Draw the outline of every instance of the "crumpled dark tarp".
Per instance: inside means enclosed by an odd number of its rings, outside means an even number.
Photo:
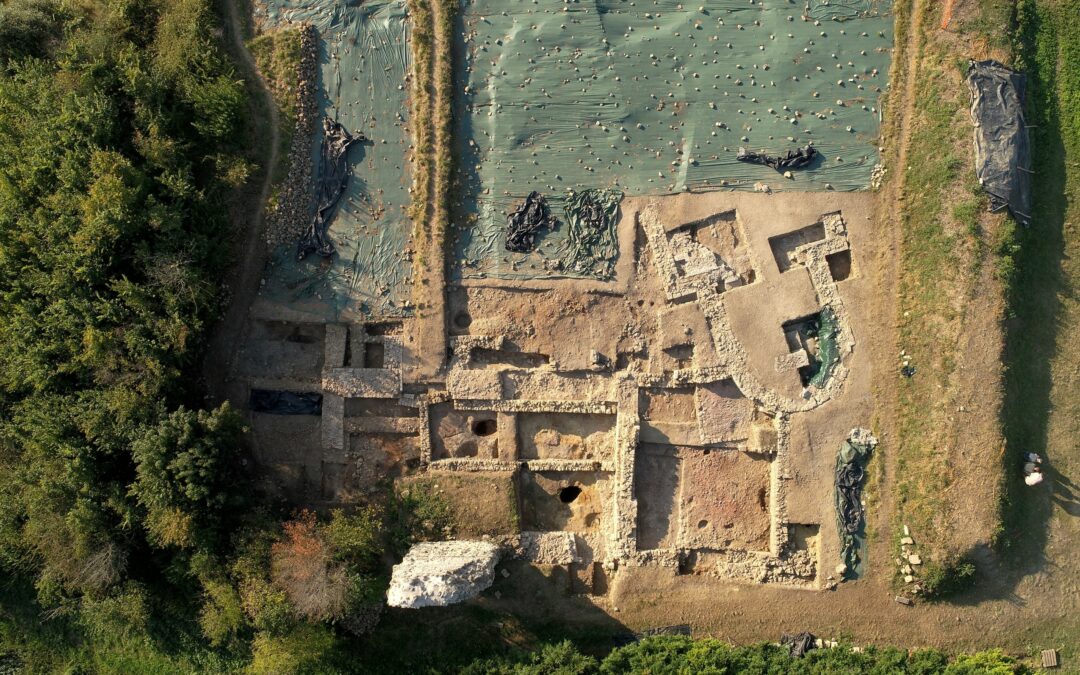
[[[537,192],[533,191],[527,197],[523,204],[507,217],[506,243],[505,248],[509,251],[521,253],[527,253],[533,250],[535,243],[535,238],[541,229],[554,230],[558,221],[553,217],[544,197]]]
[[[846,575],[853,575],[859,566],[859,540],[864,535],[865,517],[861,499],[862,482],[865,475],[865,464],[869,457],[871,447],[846,440],[838,454],[835,477],[836,501],[836,508],[841,541],[841,556],[847,568]]]
[[[321,415],[322,394],[311,392],[298,392],[256,389],[252,389],[250,395],[250,404],[252,411],[256,412],[283,415]]]
[[[816,639],[814,635],[808,632],[803,632],[796,635],[783,634],[780,641],[781,645],[789,647],[789,655],[794,658],[801,658],[807,652],[816,647]]]
[[[559,252],[563,264],[571,271],[604,279],[614,277],[614,267],[619,251],[617,235],[619,208],[624,193],[616,189],[589,189],[568,193],[563,207],[567,224],[567,236]]]
[[[977,178],[990,198],[992,212],[1007,208],[1017,221],[1025,225],[1029,224],[1031,211],[1031,154],[1030,141],[1024,114],[1026,79],[1024,75],[1016,72],[993,60],[970,62],[967,79],[972,98],[970,113],[975,126],[974,139]]]
[[[333,244],[326,235],[333,210],[345,188],[349,177],[347,154],[349,147],[355,143],[367,140],[361,133],[355,138],[341,125],[328,117],[323,119],[323,136],[320,159],[319,183],[317,189],[317,207],[310,225],[298,243],[297,260],[302,260],[309,254],[314,252],[323,257],[331,257],[335,251]]]
[[[789,151],[782,155],[771,155],[753,152],[741,147],[738,150],[736,159],[743,162],[760,164],[768,166],[778,171],[804,168],[810,164],[815,156],[820,153],[812,146],[808,146]]]

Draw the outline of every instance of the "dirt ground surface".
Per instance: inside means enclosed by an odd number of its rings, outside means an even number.
[[[1080,565],[1073,554],[1080,512],[1070,476],[1079,469],[1068,455],[1075,437],[1077,353],[1062,333],[1057,354],[1046,452],[1053,464],[1044,499],[1047,537],[1008,532],[1018,543],[1003,556],[988,547],[998,485],[993,471],[999,447],[1000,377],[983,386],[978,373],[1001,370],[1001,300],[991,292],[967,298],[958,325],[933,326],[963,358],[927,417],[940,432],[942,465],[955,474],[948,514],[957,545],[977,551],[981,584],[951,603],[896,603],[897,465],[900,333],[905,311],[896,298],[903,243],[898,205],[911,188],[897,170],[880,192],[696,192],[622,200],[616,233],[620,248],[613,279],[448,279],[445,243],[438,222],[421,231],[427,264],[412,292],[417,314],[324,323],[233,307],[245,317],[243,331],[225,326],[224,390],[249,417],[254,460],[265,488],[289,501],[322,509],[353,506],[386,485],[433,494],[448,504],[454,524],[446,536],[489,539],[504,545],[508,558],[492,589],[465,608],[601,628],[612,635],[686,623],[696,635],[748,643],[799,631],[869,643],[973,649],[1001,646],[1017,654],[1054,646],[1072,659],[1079,634]],[[835,466],[843,442],[865,427],[877,436],[866,496],[868,536],[859,576],[838,568],[843,543],[836,517]],[[886,122],[884,161],[903,168],[908,156],[924,40],[956,40],[948,31],[923,26],[922,2],[914,2],[890,101],[900,102]],[[318,415],[254,409],[255,391],[300,393],[318,399]],[[439,609],[423,619],[452,626],[466,619]],[[1074,322],[1075,302],[1063,298],[1063,317]],[[989,267],[979,285],[994,289]],[[409,615],[392,609],[391,620],[406,621]],[[963,15],[965,3],[957,2],[951,20]]]

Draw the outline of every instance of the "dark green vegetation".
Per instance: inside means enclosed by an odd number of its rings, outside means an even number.
[[[244,98],[230,68],[216,54],[209,36],[214,20],[201,0],[87,4],[85,9],[12,2],[4,6],[5,13],[47,13],[52,19],[40,41],[49,54],[8,43],[0,87],[0,447],[1,533],[3,564],[34,578],[40,599],[50,610],[85,597],[104,598],[118,584],[142,578],[169,561],[169,550],[213,546],[228,504],[220,489],[229,484],[241,426],[229,408],[194,413],[201,397],[191,386],[204,330],[218,309],[217,275],[224,262],[227,224],[221,216],[224,197],[245,180],[250,168],[232,142],[240,126]]]
[[[0,653],[12,652],[32,670],[94,672],[216,671],[281,660],[282,644],[320,645],[330,620],[363,631],[381,592],[381,520],[374,510],[335,516],[322,525],[305,513],[282,527],[282,517],[256,511],[239,484],[242,422],[228,406],[204,411],[196,372],[209,325],[220,311],[219,279],[227,261],[231,232],[224,212],[252,169],[243,154],[245,95],[240,79],[218,49],[220,23],[207,0],[130,0],[71,3],[11,0],[0,5],[0,528]]]
[[[945,598],[972,588],[976,581],[976,569],[974,564],[969,558],[959,556],[947,558],[940,562],[934,561],[927,564],[920,574],[923,585],[922,596],[931,600]]]
[[[910,653],[892,648],[878,649],[870,648],[862,652],[855,652],[846,647],[810,651],[801,660],[790,657],[787,649],[770,643],[738,648],[712,639],[694,640],[684,637],[653,637],[615,650],[599,661],[578,651],[568,642],[546,646],[529,655],[473,662],[461,672],[473,675],[576,675],[637,673],[655,675],[693,673],[787,674],[844,673],[944,674],[949,675],[974,674],[987,675],[1031,672],[998,652],[992,651],[958,657],[951,662],[944,654],[935,650],[923,650]]]

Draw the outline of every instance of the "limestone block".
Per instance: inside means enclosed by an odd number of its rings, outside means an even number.
[[[400,564],[394,566],[386,601],[390,607],[413,608],[436,606],[446,606],[459,603],[477,596],[493,584],[495,567],[500,557],[500,548],[491,542],[478,541],[420,542],[412,547]]]

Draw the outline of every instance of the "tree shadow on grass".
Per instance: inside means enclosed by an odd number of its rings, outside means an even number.
[[[1004,400],[1001,416],[1007,447],[1003,454],[1002,529],[997,544],[1016,584],[1022,575],[1044,568],[1049,524],[1055,502],[1069,505],[1065,509],[1071,516],[1079,513],[1072,480],[1053,469],[1055,453],[1061,449],[1050,447],[1048,429],[1052,408],[1053,364],[1061,341],[1062,298],[1073,294],[1072,281],[1064,267],[1070,256],[1063,232],[1067,209],[1065,153],[1054,70],[1057,52],[1055,27],[1042,25],[1038,16],[1032,16],[1021,37],[1034,59],[1029,68],[1028,120],[1031,125],[1035,174],[1032,181],[1034,210],[1031,226],[1018,232],[1019,250],[1014,257],[1016,271],[1009,292],[1010,317],[1006,321]],[[1023,454],[1034,451],[1046,458],[1046,482],[1033,488],[1024,484],[1022,474]]]

